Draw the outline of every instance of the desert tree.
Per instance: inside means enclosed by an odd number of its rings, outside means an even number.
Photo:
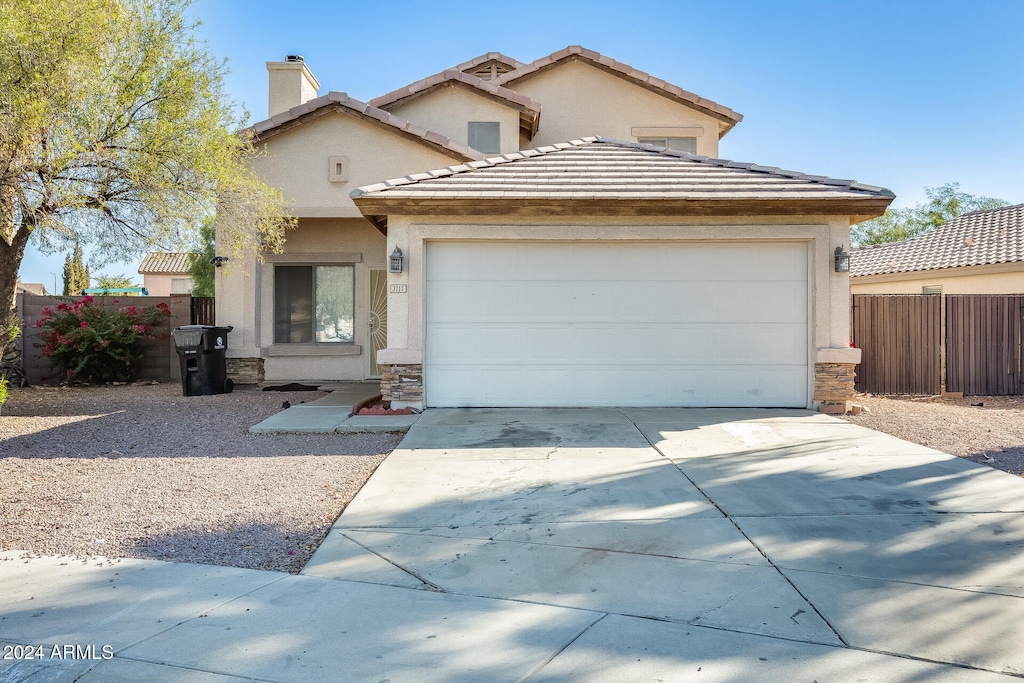
[[[195,25],[187,16],[187,0],[0,0],[0,300],[11,300],[25,247],[32,238],[43,252],[66,249],[76,241],[89,247],[91,259],[99,264],[156,250],[170,251],[199,242],[196,233],[203,220],[216,214],[220,252],[279,251],[290,222],[281,192],[270,187],[249,170],[248,161],[257,152],[224,88],[225,62],[214,58],[194,36]],[[0,330],[6,327],[9,311],[0,306]]]

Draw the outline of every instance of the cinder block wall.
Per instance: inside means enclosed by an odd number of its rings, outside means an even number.
[[[97,301],[109,306],[129,306],[144,307],[166,302],[172,314],[166,319],[163,330],[156,332],[157,339],[143,341],[143,356],[139,364],[137,379],[165,382],[180,382],[180,365],[170,331],[177,327],[190,324],[191,316],[191,297],[186,294],[166,297],[139,297],[135,296],[107,297],[94,297]],[[36,327],[36,322],[42,318],[44,308],[55,308],[62,303],[72,304],[80,301],[82,297],[58,297],[24,294],[18,310],[24,322],[23,361],[28,382],[34,384],[57,384],[64,378],[54,376],[50,359],[39,352],[44,345],[40,328]],[[166,338],[160,339],[161,333],[166,333]],[[120,303],[113,303],[116,298]]]

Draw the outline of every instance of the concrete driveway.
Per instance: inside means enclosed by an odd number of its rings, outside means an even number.
[[[117,657],[73,670],[83,680],[192,680],[213,683],[236,680],[545,681],[1000,681],[1024,671],[1024,480],[808,411],[643,409],[506,410],[428,410],[352,502],[301,576],[151,562],[64,564],[47,559],[1,562],[0,640],[7,643],[96,642],[98,633],[115,645]],[[67,667],[37,664],[33,680],[60,680]],[[30,671],[25,662],[6,668],[7,674]]]

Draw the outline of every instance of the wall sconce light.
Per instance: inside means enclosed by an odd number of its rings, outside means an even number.
[[[849,272],[850,268],[850,254],[844,251],[842,246],[840,246],[835,248],[835,257],[834,269],[836,273]]]
[[[214,266],[218,268],[222,266],[225,262],[229,261],[229,257],[221,256],[215,256],[210,259],[210,263],[214,265]]]
[[[404,266],[404,260],[403,253],[397,245],[389,258],[389,273],[399,273],[403,272]]]

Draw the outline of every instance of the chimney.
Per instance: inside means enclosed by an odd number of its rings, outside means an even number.
[[[302,56],[298,55],[287,55],[284,62],[267,62],[266,66],[269,73],[269,97],[268,118],[300,105],[316,97],[320,84],[306,65]]]

